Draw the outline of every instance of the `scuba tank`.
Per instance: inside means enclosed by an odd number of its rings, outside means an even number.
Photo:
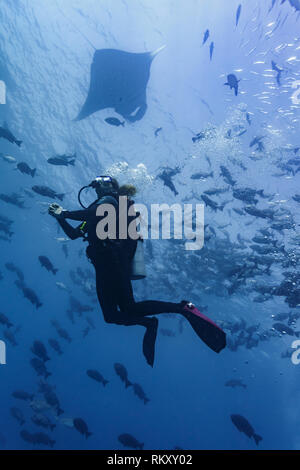
[[[143,241],[142,239],[138,239],[136,248],[134,256],[132,260],[131,269],[131,280],[140,280],[145,278],[146,276],[146,272],[144,258],[144,252]]]

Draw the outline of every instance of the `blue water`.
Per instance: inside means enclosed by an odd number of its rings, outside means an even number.
[[[288,2],[272,1],[172,0],[72,0],[41,2],[37,0],[4,0],[0,10],[0,77],[7,85],[7,103],[0,105],[0,118],[23,143],[21,147],[0,139],[0,152],[38,169],[34,179],[15,170],[16,164],[0,159],[1,193],[17,192],[24,195],[24,210],[0,201],[0,213],[14,220],[11,242],[1,240],[1,310],[13,324],[17,345],[7,344],[7,364],[0,366],[0,394],[1,412],[0,447],[8,449],[30,449],[34,446],[20,437],[21,428],[31,432],[47,432],[55,442],[54,449],[122,449],[118,436],[123,433],[131,434],[148,449],[256,449],[254,441],[236,429],[230,419],[231,413],[243,415],[263,438],[258,449],[299,449],[298,370],[290,359],[281,357],[295,338],[272,331],[272,315],[297,310],[288,307],[283,297],[272,297],[256,303],[250,280],[230,296],[226,287],[228,280],[221,269],[208,270],[210,256],[216,255],[210,240],[205,240],[205,254],[184,251],[182,244],[166,240],[151,241],[152,253],[146,248],[147,280],[134,282],[136,298],[178,301],[185,298],[208,308],[208,315],[224,326],[246,320],[247,326],[258,325],[258,333],[269,331],[273,335],[250,349],[242,345],[234,352],[228,347],[218,355],[202,344],[186,321],[180,334],[178,318],[160,317],[160,329],[170,329],[176,336],[158,334],[154,368],[147,366],[142,353],[143,328],[106,324],[94,295],[89,296],[70,279],[70,271],[79,267],[93,271],[84,254],[79,256],[84,245],[81,240],[65,242],[70,256],[66,259],[59,238],[66,237],[46,211],[51,199],[25,193],[33,184],[46,185],[66,195],[63,204],[66,209],[78,209],[77,190],[99,174],[112,174],[122,183],[133,183],[139,188],[135,201],[146,203],[197,203],[204,190],[228,186],[220,175],[220,164],[228,168],[238,186],[262,190],[273,198],[259,200],[259,209],[288,210],[294,218],[296,229],[272,233],[289,250],[297,250],[298,205],[292,198],[299,190],[299,174],[279,169],[278,164],[295,156],[291,149],[299,145],[299,105],[292,102],[293,84],[299,77],[300,48],[299,13]],[[106,108],[79,122],[73,121],[85,100],[89,84],[89,72],[94,50],[91,43],[98,49],[113,48],[131,52],[152,51],[163,45],[167,46],[153,61],[147,92],[148,109],[142,120],[116,128],[105,123],[104,119],[117,114]],[[43,341],[52,359],[46,364],[51,374],[48,381],[54,388],[64,412],[60,418],[83,418],[92,434],[88,439],[56,418],[52,409],[45,413],[57,426],[53,432],[34,426],[30,403],[14,399],[11,394],[20,389],[34,394],[36,400],[44,399],[38,392],[38,377],[29,362],[33,355],[30,349],[35,340]],[[270,220],[234,213],[233,208],[243,209],[243,202],[233,198],[231,191],[211,199],[227,202],[223,211],[205,210],[205,222],[216,231],[215,239],[229,243],[219,256],[218,264],[237,255],[241,261],[254,253],[236,247],[238,234],[251,241],[259,229],[270,226]],[[24,272],[26,284],[34,290],[44,305],[37,311],[15,286],[16,275],[5,268],[6,262],[13,262]],[[150,401],[147,406],[119,380],[113,366],[117,361],[126,366],[130,380],[141,384]],[[75,325],[68,319],[69,293],[57,288],[58,280],[83,304],[93,306],[93,311],[80,317],[75,312]],[[279,285],[284,271],[297,271],[297,267],[286,268],[280,263],[272,266],[270,275],[258,277],[259,284]],[[182,168],[173,180],[179,195],[175,196],[157,176],[163,167]],[[54,154],[77,152],[75,167],[50,166],[46,161]],[[38,258],[45,254],[59,270],[55,277],[40,266]],[[85,375],[87,369],[97,369],[109,382],[105,388]],[[51,320],[57,320],[73,339],[70,344],[57,336]],[[230,72],[240,79],[238,96],[224,84]],[[260,152],[248,146],[254,136],[264,136],[264,150]],[[10,414],[13,405],[23,412],[26,422],[22,427]],[[227,139],[225,133],[239,125],[248,131],[244,135]],[[48,338],[57,338],[64,353],[61,357],[48,346]],[[195,133],[213,128],[212,134],[200,142],[192,143]],[[190,176],[198,171],[214,173],[213,178],[191,181]],[[241,379],[248,388],[231,388],[224,385],[229,379]],[[283,70],[280,87],[271,66],[272,59]],[[87,316],[91,317],[96,327],[83,337]],[[235,26],[237,8],[242,3],[240,22]],[[205,29],[211,31],[208,41],[202,46]],[[211,40],[215,43],[212,59],[208,56]],[[250,127],[245,118],[247,111],[252,119]],[[156,138],[154,132],[158,126],[163,128]],[[0,331],[0,339],[4,339],[4,326]]]

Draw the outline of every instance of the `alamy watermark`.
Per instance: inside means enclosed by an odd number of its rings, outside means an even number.
[[[6,104],[6,85],[4,81],[2,80],[0,80],[0,104]]]
[[[4,341],[0,340],[0,365],[5,365],[6,363],[6,345]]]
[[[128,207],[127,196],[119,196],[118,217],[116,207],[112,204],[101,204],[97,206],[96,215],[101,218],[97,225],[96,229],[97,237],[102,240],[111,239],[118,239],[123,240],[128,238],[135,240],[141,237],[144,239],[174,239],[179,240],[186,239],[185,246],[185,250],[201,250],[204,244],[204,204],[196,204],[194,212],[192,204],[174,204],[170,206],[167,204],[151,204],[150,209],[150,214],[148,207],[142,204],[135,204]],[[117,219],[118,221],[118,238],[117,235]],[[130,218],[130,222],[128,224],[128,218]]]
[[[300,105],[300,80],[297,80],[292,83],[291,87],[296,89],[294,93],[292,94],[291,99],[293,104],[296,105]]]

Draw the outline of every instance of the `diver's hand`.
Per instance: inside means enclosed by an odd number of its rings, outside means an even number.
[[[64,209],[58,204],[57,203],[53,203],[49,205],[48,212],[50,215],[58,219],[61,218],[63,218],[63,213]]]

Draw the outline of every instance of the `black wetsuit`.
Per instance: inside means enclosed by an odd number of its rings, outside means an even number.
[[[96,287],[98,299],[106,322],[124,325],[141,325],[147,327],[150,325],[150,319],[144,317],[164,313],[181,313],[183,304],[150,300],[138,302],[135,301],[131,282],[131,263],[136,247],[136,241],[132,240],[113,240],[103,241],[98,238],[96,232],[96,227],[101,218],[96,216],[96,210],[99,205],[109,203],[114,205],[116,209],[116,213],[118,216],[118,202],[114,197],[106,196],[93,203],[87,210],[69,211],[63,211],[64,218],[57,219],[68,237],[75,239],[81,237],[86,237],[89,243],[87,250],[87,255],[96,269]],[[69,219],[78,221],[82,221],[82,225],[74,229],[65,219]]]

